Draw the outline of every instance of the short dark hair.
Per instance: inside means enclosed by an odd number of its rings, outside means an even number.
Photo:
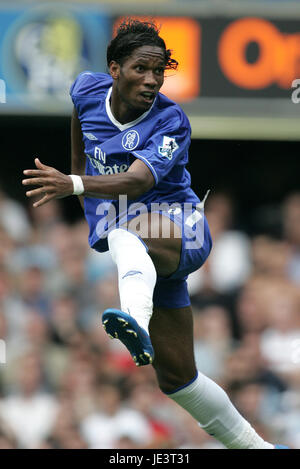
[[[128,18],[122,22],[118,28],[117,33],[114,39],[112,39],[107,48],[107,63],[109,67],[110,61],[115,61],[121,65],[122,65],[125,59],[130,56],[133,51],[138,48],[146,45],[157,46],[163,49],[165,56],[165,69],[177,69],[178,63],[175,59],[171,58],[172,51],[166,48],[165,42],[159,35],[159,29],[153,21],[142,21]]]

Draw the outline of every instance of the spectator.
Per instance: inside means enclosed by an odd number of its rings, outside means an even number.
[[[296,380],[300,386],[300,361],[299,357],[300,341],[300,299],[298,289],[294,286],[284,281],[276,282],[273,281],[265,292],[266,302],[267,326],[261,336],[261,348],[263,356],[266,360],[271,370],[283,376],[285,380]]]
[[[252,242],[252,250],[253,272],[254,275],[261,275],[275,278],[288,279],[288,266],[291,256],[291,250],[288,243],[276,240],[266,236],[256,236]]]
[[[24,356],[20,361],[18,371],[16,393],[4,397],[0,402],[0,416],[3,421],[11,431],[16,439],[18,447],[28,449],[36,448],[50,432],[52,428],[57,410],[57,403],[55,398],[48,393],[42,390],[42,369],[41,364],[37,356],[33,353]]]
[[[28,242],[30,235],[30,225],[28,217],[22,205],[9,197],[0,189],[0,225],[14,242],[21,244]]]
[[[138,411],[122,407],[120,390],[117,386],[110,384],[102,384],[97,388],[98,402],[98,411],[90,415],[82,421],[81,426],[82,435],[88,443],[89,448],[96,448],[100,449],[107,448],[116,448],[119,440],[124,437],[128,438],[135,443],[136,447],[144,447],[148,445],[151,440],[151,427],[143,415]]]
[[[228,311],[220,306],[212,305],[198,311],[194,309],[194,333],[195,341],[194,345],[197,368],[203,373],[212,379],[217,380],[223,375],[224,369],[224,365],[226,358],[231,351],[234,344],[231,335],[231,330]]]
[[[283,205],[283,225],[284,235],[292,250],[292,255],[289,261],[288,272],[291,280],[298,284],[300,283],[300,192],[296,192],[287,197]]]
[[[145,383],[134,387],[127,402],[129,406],[142,414],[148,421],[151,431],[151,440],[145,448],[171,448],[174,444],[174,439],[172,426],[167,423],[163,417],[164,411],[164,406],[168,407],[168,399],[158,390],[157,386],[150,383],[148,384]]]
[[[251,269],[250,258],[250,243],[247,236],[240,231],[234,228],[234,212],[232,199],[226,193],[217,193],[209,196],[206,204],[205,211],[212,235],[213,243],[213,247],[209,257],[205,264],[201,269],[190,275],[189,280],[189,288],[191,294],[195,294],[197,290],[204,287],[212,290],[216,292],[229,292],[236,289],[241,286],[248,277]]]

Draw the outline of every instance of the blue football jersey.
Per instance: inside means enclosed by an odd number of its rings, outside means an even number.
[[[122,124],[115,119],[111,111],[110,102],[113,80],[109,75],[102,73],[94,73],[87,71],[79,75],[71,87],[70,94],[80,120],[86,157],[86,175],[99,175],[114,174],[127,171],[129,167],[136,158],[144,162],[152,173],[155,180],[155,186],[135,201],[128,201],[126,208],[130,210],[130,204],[140,202],[150,207],[151,203],[199,203],[199,199],[190,187],[191,177],[185,166],[188,162],[188,150],[190,145],[191,131],[189,122],[184,112],[176,103],[159,93],[150,109],[133,122]],[[90,229],[89,240],[90,246],[100,251],[104,251],[108,249],[106,237],[108,225],[103,223],[103,217],[107,216],[110,206],[114,207],[113,216],[117,221],[119,217],[119,202],[87,197],[84,197],[85,215]]]

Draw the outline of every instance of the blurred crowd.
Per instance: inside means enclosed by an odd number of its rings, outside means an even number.
[[[224,447],[205,433],[189,415],[159,390],[152,366],[137,368],[123,345],[118,341],[109,339],[101,325],[101,313],[108,307],[119,307],[116,270],[108,253],[100,254],[90,249],[87,242],[88,228],[84,219],[70,225],[65,221],[59,200],[36,209],[26,208],[1,191],[0,196],[0,338],[6,349],[6,364],[0,346],[0,449],[11,448],[81,449],[86,448],[201,448],[216,449]],[[195,353],[198,369],[223,387],[239,410],[266,440],[300,448],[300,193],[289,194],[278,208],[278,236],[263,232],[250,235],[241,229],[233,201],[226,193],[216,193],[209,196],[205,207],[214,242],[213,250],[204,267],[190,276],[189,287],[194,313]]]

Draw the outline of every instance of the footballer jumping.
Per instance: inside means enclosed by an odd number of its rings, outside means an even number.
[[[128,19],[121,24],[115,37],[108,46],[107,53],[108,74],[85,71],[76,78],[70,92],[74,105],[72,120],[72,175],[66,175],[36,159],[36,169],[23,171],[30,178],[23,180],[23,185],[35,185],[40,187],[26,192],[28,197],[38,196],[39,200],[33,204],[38,207],[52,199],[75,195],[79,196],[90,229],[89,245],[98,252],[109,251],[117,266],[121,309],[108,309],[103,313],[102,322],[107,334],[119,340],[126,346],[137,366],[152,364],[155,370],[160,389],[190,413],[204,430],[229,448],[240,449],[272,449],[277,446],[264,441],[234,407],[221,387],[196,369],[193,348],[193,321],[186,279],[190,273],[201,267],[209,255],[212,243],[202,204],[192,189],[190,175],[186,168],[191,135],[190,124],[183,110],[175,103],[159,92],[164,80],[165,69],[176,69],[177,63],[172,57],[154,23]]]

